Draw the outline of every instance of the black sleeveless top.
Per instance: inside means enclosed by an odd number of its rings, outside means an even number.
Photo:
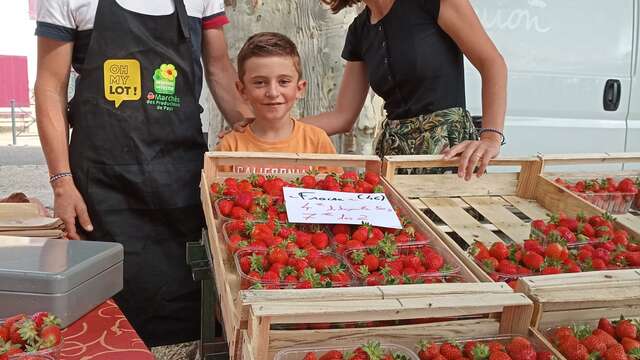
[[[370,24],[370,8],[366,8],[354,20],[349,28],[342,56],[346,61],[364,61],[367,66],[370,86],[385,102],[385,109],[389,119],[404,119],[453,107],[465,107],[464,74],[463,54],[453,40],[437,23],[440,5],[440,0],[395,0],[391,9],[377,24]]]

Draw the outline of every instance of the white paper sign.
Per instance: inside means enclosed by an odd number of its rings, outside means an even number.
[[[384,193],[350,193],[287,187],[283,187],[284,196],[288,219],[293,223],[336,224],[358,224],[367,223],[376,226],[398,229],[402,228],[400,221]]]

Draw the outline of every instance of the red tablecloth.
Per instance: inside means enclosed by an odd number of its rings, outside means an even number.
[[[60,360],[113,360],[117,359],[138,360],[153,360],[153,356],[113,300],[108,300],[63,330],[64,345],[60,355]]]

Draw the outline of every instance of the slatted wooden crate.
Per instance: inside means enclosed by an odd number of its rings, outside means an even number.
[[[504,283],[480,284],[448,284],[445,288],[423,287],[420,293],[408,288],[399,288],[376,300],[326,299],[319,301],[274,301],[263,299],[251,302],[248,331],[244,334],[243,360],[271,360],[278,351],[290,348],[306,348],[355,346],[371,339],[401,345],[415,350],[416,343],[421,339],[447,339],[494,336],[500,334],[514,334],[527,335],[543,343],[548,349],[552,348],[536,330],[529,328],[533,307],[531,301],[523,294],[512,293]],[[325,330],[274,330],[273,325],[286,324],[418,319],[425,318],[448,318],[439,322],[360,329],[349,328]]]
[[[212,152],[205,155],[201,184],[201,198],[209,235],[212,267],[219,297],[225,335],[229,344],[230,353],[233,358],[239,358],[242,349],[241,342],[241,331],[247,328],[248,312],[248,298],[283,299],[324,299],[338,290],[347,292],[351,298],[363,300],[376,299],[391,289],[405,285],[396,286],[344,289],[275,290],[249,291],[240,291],[240,277],[235,268],[234,260],[228,253],[223,243],[220,224],[214,217],[209,189],[212,182],[221,181],[228,176],[243,178],[243,174],[231,174],[220,171],[231,165],[241,165],[249,167],[260,167],[265,164],[292,165],[301,165],[319,167],[339,167],[360,169],[380,173],[381,162],[377,157],[368,156],[265,153]],[[442,254],[445,261],[460,268],[460,275],[466,283],[470,283],[479,281],[472,271],[467,268],[449,248],[421,219],[402,198],[383,178],[381,182],[391,203],[401,208],[405,216],[409,217],[415,227],[430,238],[432,247]],[[447,284],[419,285],[429,287],[439,287]]]
[[[543,164],[542,170],[545,178],[552,181],[556,178],[571,179],[575,180],[580,179],[590,179],[611,177],[618,178],[629,177],[636,178],[640,177],[640,170],[637,165],[640,164],[640,153],[596,153],[594,154],[544,154],[539,156]],[[640,238],[640,211],[632,208],[627,214],[615,214],[616,221],[620,227],[625,229],[635,237]],[[576,166],[583,167],[587,167],[597,165],[627,165],[634,164],[636,169],[628,170],[621,170],[620,166],[609,171],[605,170],[594,171],[592,170],[584,171],[566,170],[560,172],[556,170],[558,166],[569,168]],[[601,209],[558,185],[554,183],[558,187],[571,194],[585,203],[587,207],[601,211]]]
[[[420,214],[423,218],[482,281],[492,281],[488,276],[465,250],[474,242],[480,241],[488,245],[498,241],[521,243],[529,238],[531,221],[537,219],[547,219],[549,213],[563,212],[570,216],[574,216],[581,212],[588,216],[602,214],[600,210],[542,176],[543,161],[538,157],[506,158],[493,160],[490,164],[490,173],[466,182],[455,174],[419,175],[397,175],[397,169],[447,167],[457,166],[456,161],[444,161],[441,156],[390,156],[385,158],[383,165],[383,175]]]
[[[575,274],[562,274],[550,276],[529,277],[518,280],[517,290],[527,295],[534,301],[535,308],[531,325],[543,331],[552,327],[587,321],[592,324],[597,324],[598,319],[602,317],[616,319],[622,314],[628,317],[640,317],[640,270],[636,269],[590,272]]]

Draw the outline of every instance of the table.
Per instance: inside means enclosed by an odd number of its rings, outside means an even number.
[[[138,360],[154,360],[153,356],[113,300],[108,300],[87,314],[73,323],[63,331],[64,345],[61,351],[60,360],[113,360],[117,359]]]

